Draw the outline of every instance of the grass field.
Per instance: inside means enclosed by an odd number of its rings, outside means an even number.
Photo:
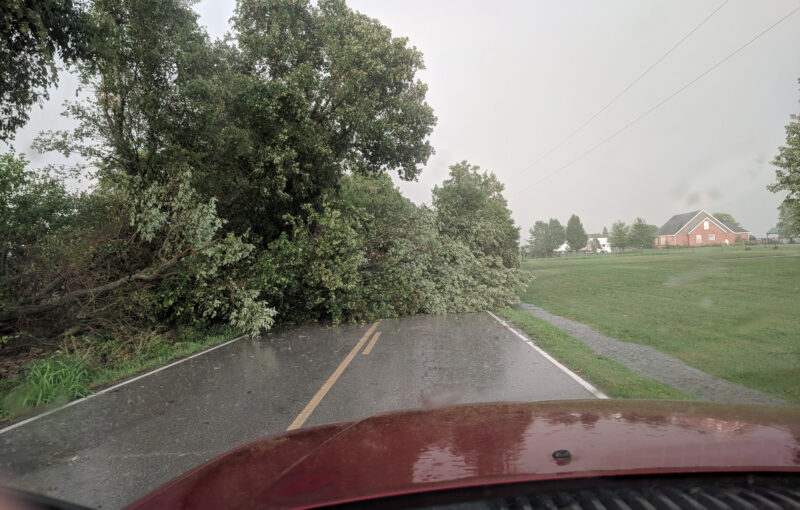
[[[672,355],[708,373],[800,404],[800,245],[784,245],[777,249],[765,246],[755,246],[750,250],[739,247],[688,249],[664,251],[650,250],[640,253],[617,255],[593,255],[527,260],[522,266],[535,274],[535,279],[522,296],[523,301],[538,305],[553,313],[582,322],[607,335],[628,341],[652,346]]]

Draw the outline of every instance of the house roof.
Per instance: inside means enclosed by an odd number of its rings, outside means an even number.
[[[748,233],[750,232],[746,230],[739,226],[734,225],[734,224],[717,219],[717,220],[729,229],[734,233]]]
[[[675,235],[693,219],[700,213],[704,213],[719,224],[730,230],[733,233],[749,233],[749,231],[739,226],[720,220],[703,209],[695,211],[679,214],[672,217],[653,234],[654,237],[665,235]]]
[[[672,217],[653,234],[653,236],[670,235],[674,235],[702,210],[697,210],[695,211],[675,215]]]
[[[766,234],[769,235],[775,235],[779,234],[778,228],[777,227],[773,227],[769,229]]]

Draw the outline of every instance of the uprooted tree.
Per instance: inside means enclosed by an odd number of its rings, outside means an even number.
[[[251,254],[255,247],[232,234],[222,232],[224,221],[217,216],[214,200],[202,201],[189,184],[190,172],[178,173],[179,180],[143,187],[138,177],[119,178],[113,185],[107,180],[90,194],[71,196],[52,178],[25,171],[12,192],[3,196],[2,210],[13,209],[18,223],[7,225],[4,242],[6,256],[0,320],[4,330],[30,330],[44,336],[69,329],[72,334],[80,332],[134,331],[140,328],[159,327],[161,321],[176,316],[168,295],[175,289],[189,286],[194,291],[183,293],[180,306],[194,322],[223,316],[242,329],[254,332],[271,325],[274,311],[257,299],[258,291],[247,286],[238,276],[236,265]],[[43,188],[49,188],[51,206],[39,217],[21,215],[20,204],[36,202]],[[25,164],[22,160],[5,156],[0,169],[4,177]],[[34,229],[37,224],[46,224],[47,228]]]
[[[76,130],[41,134],[36,147],[80,156],[84,174],[90,169],[93,188],[69,193],[59,172],[28,169],[26,161],[9,153],[0,160],[0,244],[0,348],[23,336],[53,342],[67,337],[134,342],[176,328],[226,323],[254,335],[279,320],[287,324],[312,320],[356,321],[388,316],[483,309],[512,302],[525,277],[518,267],[518,234],[496,177],[464,162],[451,167],[450,178],[434,191],[434,208],[413,205],[392,185],[388,172],[413,180],[433,151],[428,140],[436,118],[425,100],[426,87],[415,77],[423,65],[421,53],[376,21],[353,11],[339,0],[295,1],[239,0],[234,17],[235,43],[210,41],[185,0],[96,0],[85,9],[92,32],[92,58],[75,63],[90,98],[69,104],[66,112],[79,122]]]

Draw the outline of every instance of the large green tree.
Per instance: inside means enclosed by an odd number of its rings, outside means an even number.
[[[550,257],[556,249],[564,243],[565,239],[565,230],[558,220],[551,218],[548,222],[540,221],[535,222],[534,226],[529,231],[529,236],[527,250],[530,255],[538,257]]]
[[[49,133],[38,140],[38,148],[45,150],[58,150],[66,154],[76,152],[100,170],[99,178],[113,178],[118,175],[138,178],[143,186],[171,181],[188,166],[195,170],[195,178],[205,177],[203,161],[216,154],[225,137],[220,132],[225,121],[218,76],[224,72],[226,60],[223,49],[211,46],[205,33],[197,24],[197,16],[187,0],[96,0],[89,13],[95,29],[94,47],[97,58],[95,62],[85,62],[78,65],[82,83],[92,94],[90,101],[70,103],[66,113],[80,122],[74,131]]]
[[[630,227],[620,220],[613,224],[609,236],[609,243],[612,248],[622,251],[626,248],[630,246]]]
[[[779,215],[777,227],[780,237],[787,238],[791,241],[795,238],[800,237],[800,201],[785,201],[779,205]]]
[[[28,162],[24,157],[13,154],[1,154],[0,159],[0,277],[19,271],[19,266],[24,264],[27,252],[44,238],[69,226],[76,204],[75,197],[68,193],[60,179],[45,172],[35,172],[27,168]]]
[[[91,56],[91,44],[92,30],[87,11],[89,1],[55,0],[13,0],[0,2],[0,142],[12,139],[16,130],[27,122],[31,106],[48,98],[48,88],[58,82],[57,57],[67,63]]]
[[[236,74],[231,80],[233,91],[227,108],[235,142],[227,147],[218,161],[225,171],[204,180],[206,193],[219,197],[221,213],[231,221],[231,227],[241,232],[249,229],[268,241],[281,230],[285,213],[302,217],[305,203],[319,210],[326,191],[335,188],[347,171],[369,176],[392,171],[407,180],[414,180],[433,151],[428,139],[436,120],[425,100],[427,87],[415,77],[423,67],[422,54],[403,38],[393,37],[390,30],[377,21],[349,9],[342,0],[323,0],[315,4],[308,1],[239,0],[233,19],[236,41]]]
[[[648,224],[643,218],[637,217],[629,228],[628,237],[629,235],[628,246],[634,248],[645,249],[653,247],[654,241],[653,234],[658,230],[657,226]]]
[[[234,14],[235,43],[210,43],[187,0],[97,0],[90,12],[96,30],[97,62],[80,66],[83,83],[95,92],[91,104],[73,104],[68,112],[82,123],[72,133],[57,133],[43,139],[40,148],[76,152],[93,161],[103,174],[118,173],[140,177],[143,185],[175,179],[173,173],[187,166],[192,169],[193,185],[205,199],[214,198],[227,229],[239,234],[256,233],[263,246],[287,227],[283,216],[303,217],[309,210],[320,210],[326,194],[335,189],[346,172],[373,175],[394,170],[404,179],[414,179],[433,151],[428,138],[436,119],[425,101],[426,87],[415,76],[423,67],[421,53],[374,20],[352,11],[342,1],[328,0],[313,5],[308,2],[241,0]]]
[[[769,190],[775,192],[784,191],[788,192],[779,208],[779,216],[778,229],[781,236],[791,239],[800,236],[800,116],[792,113],[789,124],[785,126],[786,136],[786,145],[779,147],[779,153],[772,162],[776,169],[776,182],[768,186]]]
[[[550,230],[552,237],[552,242],[556,244],[554,249],[559,247],[565,243],[566,239],[566,234],[564,226],[557,219],[551,218],[548,222],[548,226]]]
[[[787,198],[791,200],[800,200],[800,117],[796,114],[791,114],[789,124],[785,126],[786,136],[786,145],[779,147],[779,153],[772,162],[776,169],[776,182],[768,186],[769,190],[774,192],[787,191]]]
[[[741,228],[741,225],[739,223],[731,214],[722,212],[718,212],[713,214],[714,217],[724,222],[737,227]]]
[[[578,216],[573,214],[568,220],[565,235],[566,239],[571,251],[576,252],[586,247],[588,241],[588,237]]]
[[[464,241],[474,252],[499,256],[506,267],[519,267],[518,249],[519,241],[519,230],[515,225],[505,199],[502,194],[504,187],[493,173],[481,172],[479,167],[463,161],[450,167],[450,177],[440,186],[435,186],[432,193],[434,206],[438,212],[442,233],[453,238]]]

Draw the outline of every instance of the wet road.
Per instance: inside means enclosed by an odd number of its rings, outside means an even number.
[[[255,341],[239,340],[14,428],[0,429],[0,483],[97,508],[118,508],[147,493],[181,473],[229,449],[261,436],[303,426],[356,419],[391,410],[476,402],[595,398],[592,392],[487,313],[477,313],[384,320],[377,324],[331,328],[312,326],[275,332]]]

